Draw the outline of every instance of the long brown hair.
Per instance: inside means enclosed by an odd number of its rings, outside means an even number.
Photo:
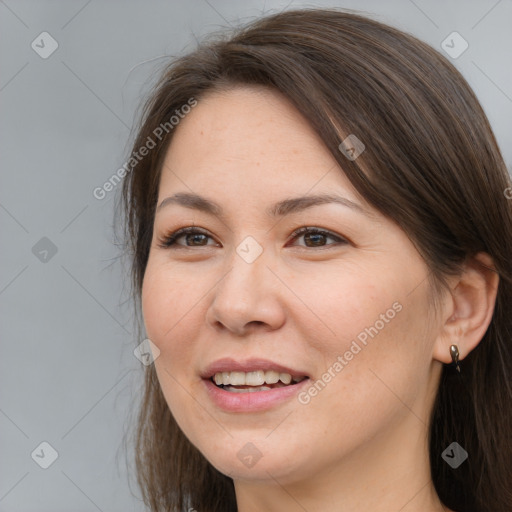
[[[222,34],[201,44],[193,52],[167,63],[143,107],[139,128],[133,144],[133,152],[148,144],[149,137],[158,144],[142,159],[132,161],[123,183],[121,200],[126,252],[130,258],[135,309],[140,312],[140,293],[150,248],[160,173],[166,150],[176,128],[167,122],[175,112],[209,92],[253,84],[271,87],[287,96],[320,136],[357,191],[383,214],[395,221],[410,237],[430,269],[434,287],[443,286],[444,277],[458,273],[466,259],[483,250],[491,256],[500,279],[492,322],[478,346],[462,362],[461,376],[445,365],[431,416],[429,438],[432,481],[443,504],[459,512],[512,511],[512,313],[512,204],[504,195],[511,182],[489,122],[468,83],[448,60],[417,38],[371,19],[336,9],[304,9],[287,11],[260,19],[232,34]],[[237,511],[233,480],[217,471],[187,439],[171,415],[152,365],[145,368],[145,379],[134,439],[137,477],[144,501],[152,511],[186,511],[189,507],[212,512]],[[470,454],[468,460],[455,470],[443,461],[440,453],[455,440]],[[353,133],[367,146],[363,154],[351,162],[338,150],[341,140]],[[154,132],[166,122],[167,129]]]

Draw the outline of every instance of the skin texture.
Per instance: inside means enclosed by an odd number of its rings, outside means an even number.
[[[427,424],[443,364],[450,362],[449,344],[458,344],[461,360],[478,344],[491,319],[498,278],[470,263],[463,275],[449,279],[450,287],[441,298],[441,311],[433,313],[425,263],[404,232],[360,198],[332,156],[302,116],[277,92],[257,87],[240,87],[207,95],[179,125],[166,155],[157,202],[177,192],[195,192],[222,205],[224,218],[172,204],[156,213],[152,245],[143,283],[142,304],[147,335],[160,351],[155,367],[166,400],[182,431],[217,469],[234,479],[239,512],[268,511],[445,511],[433,489],[428,459]],[[359,334],[378,320],[397,303],[402,307],[366,344],[307,405],[294,398],[268,411],[245,413],[224,412],[211,402],[199,374],[207,365],[223,356],[243,360],[253,357],[265,358],[308,373],[315,382],[348,350]],[[266,208],[275,202],[292,197],[328,192],[338,194],[364,207],[368,215],[338,204],[324,204],[276,220],[266,216]],[[160,248],[157,243],[169,233],[185,226],[201,227],[212,238],[183,236],[170,248]],[[236,253],[236,247],[249,235],[261,245],[263,253],[250,265]],[[349,241],[341,243],[327,235],[310,241],[303,235],[292,237],[294,230],[307,225],[325,230]],[[244,466],[236,454],[250,441],[263,455],[252,468]],[[492,265],[484,253],[479,260]]]

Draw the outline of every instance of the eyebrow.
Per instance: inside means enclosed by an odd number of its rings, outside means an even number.
[[[319,205],[333,203],[339,204],[370,217],[372,214],[360,205],[344,197],[334,194],[321,194],[289,198],[278,202],[266,209],[266,214],[270,217],[275,218],[297,213],[309,208]],[[157,213],[170,204],[176,204],[187,208],[194,209],[222,218],[224,217],[223,209],[219,204],[207,198],[194,193],[184,192],[180,192],[166,198],[161,201],[157,208]]]

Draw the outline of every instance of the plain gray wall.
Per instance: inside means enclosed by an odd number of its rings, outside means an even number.
[[[196,40],[206,33],[253,19],[263,13],[301,6],[335,6],[356,9],[418,36],[442,52],[441,42],[455,30],[470,44],[465,52],[453,61],[474,89],[491,121],[508,165],[512,162],[512,69],[508,62],[512,45],[512,1],[345,0],[314,3],[246,0],[130,1],[28,1],[0,0],[0,99],[1,103],[0,142],[1,165],[0,214],[2,241],[0,276],[1,345],[0,370],[0,510],[12,512],[143,511],[133,475],[130,489],[121,440],[130,421],[129,412],[141,386],[143,367],[132,352],[141,340],[134,340],[131,308],[125,303],[127,283],[112,236],[114,191],[101,201],[93,197],[93,190],[104,183],[123,163],[135,110],[161,56],[193,48]],[[35,462],[51,461],[51,448],[40,443],[47,441],[59,456],[46,470]],[[59,43],[56,51],[45,59],[37,53],[50,52],[53,42],[41,32],[47,32]]]

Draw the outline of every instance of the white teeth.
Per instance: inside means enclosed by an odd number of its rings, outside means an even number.
[[[265,372],[261,370],[257,371],[256,371],[245,373],[241,373],[242,376],[246,375],[245,376],[245,382],[241,383],[243,384],[251,386],[260,386],[264,384],[265,382]]]
[[[286,373],[280,373],[279,378],[284,384],[290,384],[292,379],[291,375]]]
[[[245,385],[246,377],[244,372],[230,372],[229,375],[229,384],[236,386],[241,385]]]
[[[263,386],[263,384],[275,384],[280,381],[284,384],[288,385],[292,382],[299,382],[306,377],[294,378],[288,373],[282,373],[272,370],[267,371],[259,370],[258,371],[246,372],[248,373],[235,371],[231,372],[219,372],[214,375],[214,380],[217,385],[230,386],[241,386],[245,385],[250,386]]]
[[[271,370],[265,372],[265,382],[268,384],[274,384],[278,382],[280,377],[280,373],[276,371]]]

